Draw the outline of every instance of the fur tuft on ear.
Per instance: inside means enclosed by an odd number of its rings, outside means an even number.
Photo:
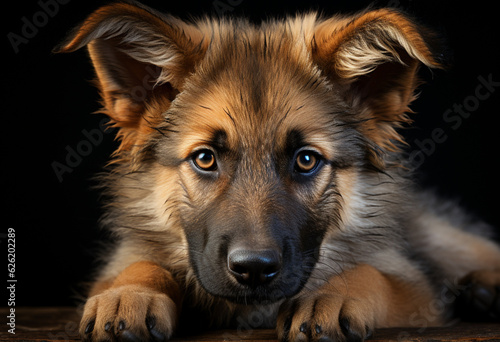
[[[161,113],[167,109],[174,98],[183,88],[185,79],[194,68],[195,63],[202,57],[206,48],[203,35],[196,27],[171,16],[161,14],[140,4],[132,2],[120,2],[99,8],[93,13],[79,26],[74,29],[67,40],[53,50],[57,53],[72,52],[87,45],[97,76],[97,82],[103,101],[103,112],[110,117],[114,126],[119,128],[118,139],[122,140],[117,153],[130,152],[144,141],[145,136],[154,131],[153,127],[162,120]]]
[[[324,21],[316,26],[311,49],[313,58],[320,68],[330,77],[345,87],[345,96],[357,113],[363,135],[369,138],[376,148],[370,150],[373,163],[378,167],[386,166],[380,153],[398,150],[397,145],[404,142],[396,129],[411,121],[405,113],[410,112],[408,107],[414,98],[414,92],[419,83],[417,75],[418,68],[422,64],[430,68],[441,68],[440,64],[433,54],[429,46],[431,33],[426,32],[407,17],[399,12],[391,9],[381,9],[364,12],[351,17],[335,17]]]
[[[406,64],[402,52],[412,59],[420,62],[429,67],[440,67],[438,63],[432,54],[428,45],[424,39],[424,31],[402,14],[394,10],[388,9],[379,9],[360,14],[351,18],[345,18],[341,20],[334,18],[321,23],[317,28],[315,34],[316,47],[314,50],[316,58],[326,61],[338,76],[346,79],[350,79],[368,74],[375,70],[377,66],[389,62],[395,62],[401,64]]]

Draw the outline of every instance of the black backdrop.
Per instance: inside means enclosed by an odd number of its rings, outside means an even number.
[[[99,109],[97,92],[90,82],[94,74],[84,51],[68,55],[52,55],[51,50],[65,35],[68,30],[104,2],[76,0],[31,0],[12,3],[3,13],[4,34],[2,55],[6,55],[2,80],[2,163],[4,198],[0,244],[2,257],[7,265],[7,228],[14,228],[16,233],[16,305],[72,305],[78,284],[88,277],[97,243],[104,240],[96,225],[99,214],[98,193],[90,188],[92,175],[99,172],[115,146],[112,134],[97,134],[103,116],[89,114]],[[415,116],[415,128],[405,132],[412,151],[422,151],[413,155],[426,162],[419,168],[423,184],[437,187],[447,196],[458,196],[464,205],[496,227],[500,226],[497,195],[499,188],[497,159],[500,133],[497,125],[500,101],[500,47],[500,36],[496,5],[493,1],[481,8],[477,3],[453,1],[430,1],[388,0],[374,3],[379,6],[388,5],[399,7],[443,35],[446,41],[446,55],[454,62],[447,72],[423,72],[427,84],[421,87],[422,94],[412,108],[420,114]],[[253,19],[316,8],[328,14],[361,10],[373,2],[364,0],[294,1],[213,0],[201,1],[188,0],[178,1],[144,0],[148,6],[186,18],[190,15],[223,12],[248,16]],[[53,165],[67,164],[67,155],[79,148],[86,156],[70,159],[72,172],[65,172],[58,177]],[[6,294],[0,298],[0,306],[7,306]],[[457,113],[464,110],[464,117],[459,123]],[[2,274],[5,280],[9,277],[6,265]],[[485,82],[491,83],[489,87],[479,87]]]

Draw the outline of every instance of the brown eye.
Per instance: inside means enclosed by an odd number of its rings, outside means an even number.
[[[215,156],[213,152],[209,150],[203,150],[198,152],[193,156],[193,160],[196,166],[202,170],[207,171],[211,171],[215,170],[217,165]]]
[[[302,151],[298,153],[298,154],[295,161],[295,169],[297,172],[304,173],[310,173],[315,170],[318,164],[319,160],[319,159],[316,153],[311,151]]]

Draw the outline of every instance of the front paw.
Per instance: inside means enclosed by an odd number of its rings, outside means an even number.
[[[371,336],[375,323],[376,313],[365,302],[341,295],[318,291],[302,295],[286,302],[281,306],[277,323],[277,331],[280,342],[309,342],[316,341],[320,342],[339,341],[362,341]]]
[[[171,337],[177,322],[177,309],[175,303],[166,294],[155,291],[143,286],[133,285],[120,286],[122,287],[108,289],[100,294],[89,298],[85,306],[80,325],[80,333],[83,339],[89,341],[166,341]]]

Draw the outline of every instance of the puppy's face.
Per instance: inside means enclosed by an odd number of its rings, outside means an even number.
[[[326,231],[335,227],[339,215],[340,199],[337,172],[345,172],[363,156],[360,144],[349,143],[359,134],[346,123],[348,107],[343,100],[331,92],[331,84],[309,63],[304,63],[296,50],[269,46],[265,58],[260,51],[260,45],[248,51],[231,40],[226,46],[220,46],[200,64],[199,71],[187,81],[186,91],[178,96],[166,114],[166,123],[158,129],[168,132],[156,145],[156,157],[162,165],[178,169],[180,200],[179,207],[180,219],[187,238],[191,263],[202,286],[212,294],[240,302],[256,300],[275,300],[295,294],[306,282],[318,258],[319,248]],[[211,60],[221,60],[226,56],[231,56],[221,68]]]
[[[139,170],[144,180],[153,185],[151,191],[116,190],[122,206],[130,205],[132,195],[142,229],[171,234],[182,228],[188,244],[190,264],[199,282],[209,293],[238,302],[276,300],[294,295],[304,286],[317,262],[323,238],[346,228],[344,223],[353,213],[348,200],[357,174],[385,169],[400,137],[395,129],[409,121],[405,114],[417,82],[416,72],[420,62],[432,68],[438,66],[420,32],[413,23],[399,13],[389,10],[378,10],[345,17],[322,19],[313,14],[255,25],[243,20],[201,20],[195,23],[187,23],[143,6],[120,3],[103,7],[92,14],[58,50],[66,53],[87,45],[96,71],[106,113],[119,130],[120,146],[116,154],[121,170]]]

